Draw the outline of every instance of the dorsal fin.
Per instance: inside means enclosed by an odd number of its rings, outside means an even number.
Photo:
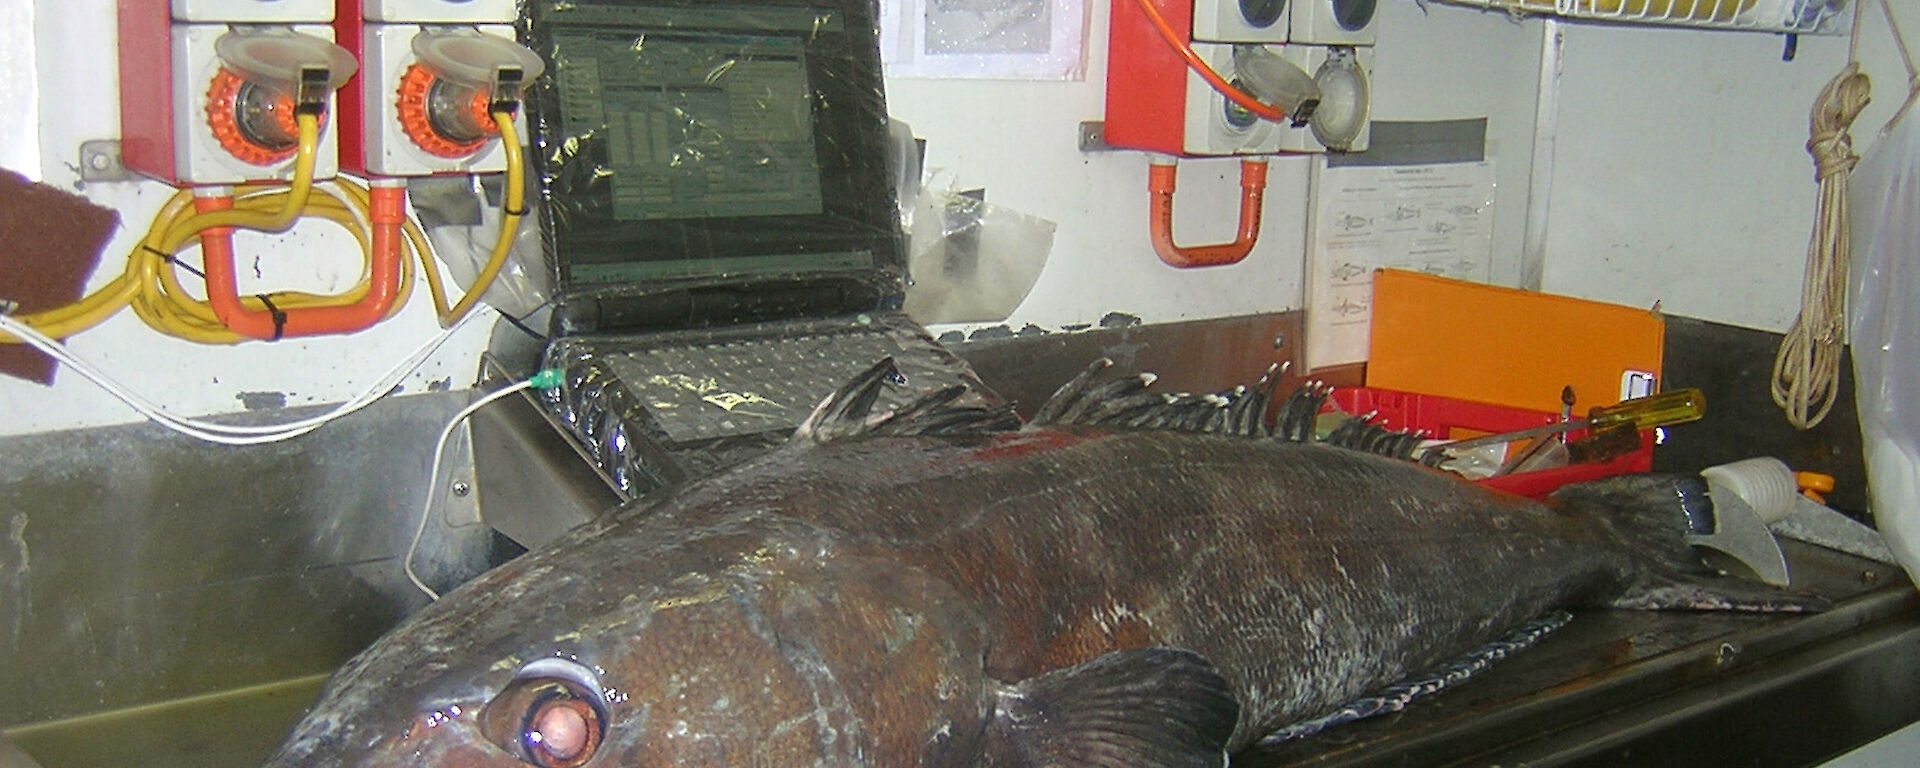
[[[1098,426],[1134,429],[1160,429],[1246,436],[1265,436],[1270,433],[1264,417],[1283,368],[1271,367],[1253,387],[1241,386],[1215,393],[1191,394],[1164,394],[1147,391],[1157,377],[1146,373],[1099,382],[1100,374],[1112,365],[1111,359],[1101,358],[1055,392],[1038,410],[1031,424],[1037,426],[1060,425]]]
[[[885,386],[902,386],[906,383],[893,358],[888,356],[855,377],[822,401],[794,432],[793,440],[821,443],[852,437],[872,435],[906,436],[917,435],[950,435],[1010,431],[1019,428],[1019,421],[1010,404],[992,406],[957,406],[952,404],[970,392],[965,385],[950,386],[925,395],[901,407],[875,413],[873,409]]]
[[[1158,429],[1253,437],[1273,436],[1292,442],[1321,442],[1355,450],[1409,460],[1421,437],[1418,433],[1391,430],[1375,422],[1375,414],[1345,420],[1323,439],[1315,436],[1319,415],[1335,388],[1321,381],[1308,381],[1288,395],[1275,410],[1271,423],[1267,419],[1286,365],[1271,366],[1256,384],[1205,394],[1165,394],[1148,391],[1155,378],[1151,373],[1100,381],[1101,375],[1113,362],[1102,357],[1056,391],[1034,416],[1033,426],[1070,425],[1130,429]]]

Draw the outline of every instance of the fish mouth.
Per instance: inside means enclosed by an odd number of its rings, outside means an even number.
[[[448,768],[524,768],[527,764],[489,741],[472,717],[449,716],[443,712],[424,713],[386,737],[368,740],[353,738],[365,728],[321,726],[317,732],[297,733],[263,764],[263,768],[405,768],[421,766],[444,766]]]

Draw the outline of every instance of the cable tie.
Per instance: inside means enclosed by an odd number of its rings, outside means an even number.
[[[508,209],[503,206],[503,214],[511,216],[524,216],[528,213],[527,208],[523,207],[516,209]]]
[[[175,255],[163,252],[142,242],[140,248],[159,257],[166,262],[178,268],[182,268],[204,280],[206,276],[202,270],[178,259]]]
[[[512,326],[536,340],[544,342],[548,338],[543,334],[538,332],[529,327],[524,320],[502,311],[500,315],[504,319]]]
[[[277,341],[282,339],[288,317],[284,310],[277,308],[267,294],[256,294],[256,298],[260,300],[271,315],[274,325],[274,332],[269,341]]]

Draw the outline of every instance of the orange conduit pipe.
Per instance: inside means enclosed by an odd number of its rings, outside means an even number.
[[[1155,160],[1149,167],[1150,215],[1151,234],[1155,252],[1164,263],[1182,269],[1229,265],[1244,260],[1253,247],[1259,233],[1268,165],[1266,159],[1241,161],[1241,201],[1238,233],[1232,242],[1209,245],[1182,247],[1173,242],[1173,197],[1176,185],[1177,161]]]
[[[273,306],[268,295],[257,296],[268,308],[254,311],[243,304],[238,293],[231,227],[210,228],[200,233],[202,257],[209,303],[218,319],[232,331],[251,338],[272,341],[284,338],[353,333],[370,327],[388,316],[398,295],[401,269],[401,232],[405,217],[405,187],[383,181],[375,181],[370,191],[371,259],[368,291],[358,302],[344,305],[282,309]],[[229,196],[195,196],[194,205],[198,212],[231,209],[233,201]]]

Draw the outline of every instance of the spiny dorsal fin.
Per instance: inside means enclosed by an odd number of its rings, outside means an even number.
[[[1038,410],[1031,424],[1038,426],[1061,425],[1098,426],[1134,429],[1161,429],[1247,436],[1269,435],[1264,416],[1283,368],[1272,366],[1254,387],[1242,386],[1216,393],[1194,394],[1164,394],[1147,391],[1157,378],[1148,372],[1098,383],[1099,375],[1113,363],[1104,357],[1093,362],[1087,369],[1057,390]]]
[[[957,406],[952,404],[969,392],[965,385],[954,385],[925,395],[902,407],[875,413],[873,409],[884,387],[906,384],[892,357],[887,357],[855,377],[821,402],[794,433],[793,440],[825,443],[844,438],[873,435],[905,436],[918,435],[950,435],[1010,431],[1020,427],[1011,405],[983,406]]]
[[[1225,768],[1226,748],[1238,721],[1239,705],[1215,667],[1206,658],[1184,650],[1157,648],[1104,655],[1084,664],[1024,680],[1000,692],[989,736],[989,764],[998,768],[1051,768],[1055,766],[1083,766],[1087,768]]]
[[[1131,429],[1158,429],[1253,437],[1273,436],[1292,442],[1322,442],[1344,448],[1409,460],[1422,437],[1418,432],[1390,430],[1376,422],[1377,413],[1345,420],[1324,438],[1316,437],[1316,421],[1335,388],[1321,381],[1308,381],[1288,395],[1277,408],[1271,425],[1266,418],[1287,365],[1270,367],[1257,383],[1209,394],[1164,394],[1148,391],[1156,377],[1147,373],[1100,382],[1100,376],[1113,362],[1102,357],[1059,389],[1036,413],[1033,426],[1070,425]]]

